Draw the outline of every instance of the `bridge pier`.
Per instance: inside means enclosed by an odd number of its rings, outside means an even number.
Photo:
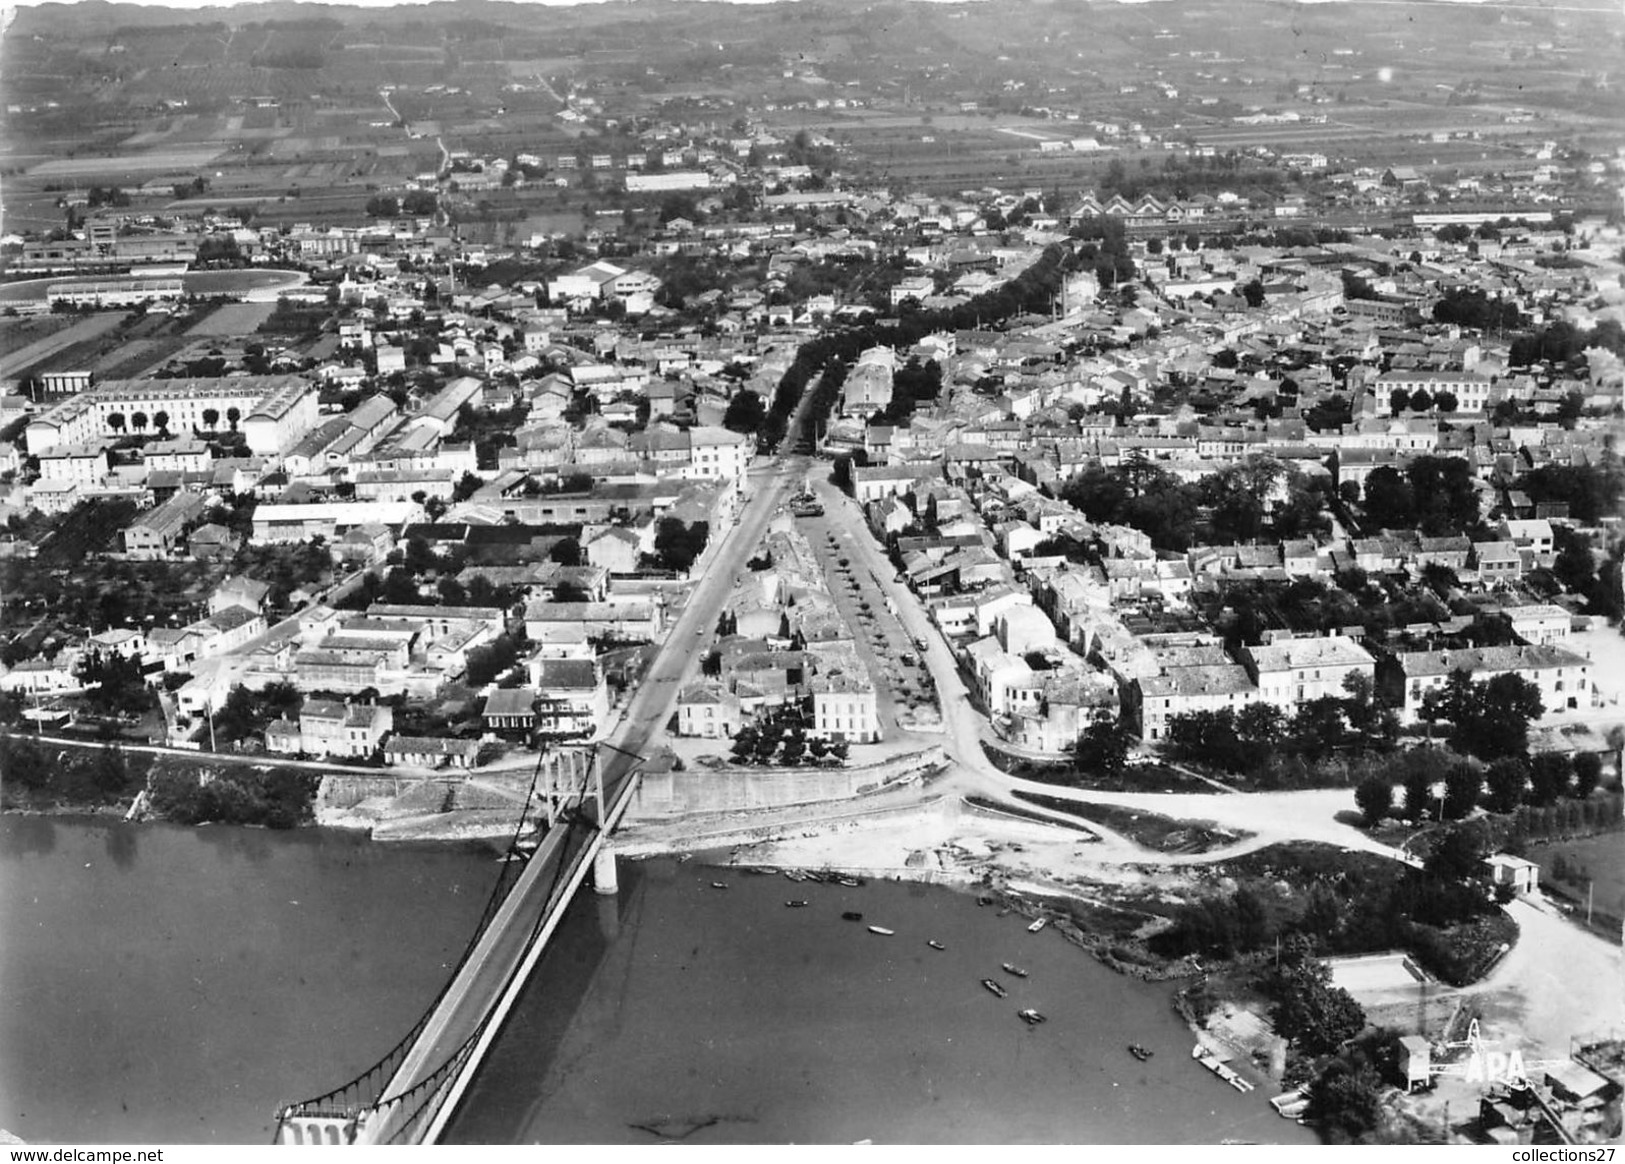
[[[618,880],[615,854],[608,844],[604,844],[594,857],[592,872],[594,888],[597,893],[612,896],[618,893]]]

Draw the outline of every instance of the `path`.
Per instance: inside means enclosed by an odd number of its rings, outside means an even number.
[[[1486,978],[1460,992],[1463,997],[1475,997],[1481,1011],[1481,1026],[1486,1040],[1501,1039],[1507,1051],[1516,1045],[1526,1059],[1536,1057],[1563,1058],[1570,1053],[1570,1037],[1592,1032],[1625,1029],[1625,963],[1620,946],[1602,939],[1569,920],[1541,894],[1515,900],[1506,908],[1519,927],[1519,938],[1508,953]]]

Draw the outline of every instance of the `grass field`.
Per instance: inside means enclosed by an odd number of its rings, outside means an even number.
[[[1541,884],[1550,891],[1557,891],[1584,909],[1589,881],[1594,913],[1604,914],[1613,919],[1625,918],[1625,835],[1615,832],[1581,839],[1536,844],[1529,847],[1529,858],[1540,864]],[[1565,876],[1560,880],[1556,875],[1560,858],[1565,869]]]

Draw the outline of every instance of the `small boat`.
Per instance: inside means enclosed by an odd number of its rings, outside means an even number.
[[[1135,1043],[1128,1046],[1129,1053],[1135,1057],[1139,1061],[1143,1062],[1149,1059],[1153,1056],[1153,1052],[1139,1044]]]
[[[798,870],[784,870],[783,874],[786,879],[795,882],[800,882],[806,880],[806,876]]]
[[[787,908],[799,908],[806,907],[809,903],[805,900],[801,900],[789,900],[784,903]]]
[[[1011,963],[1005,962],[1001,966],[1007,973],[1020,978],[1024,978],[1028,977],[1028,971]]]
[[[854,921],[861,921],[863,917],[862,912],[850,911],[844,911],[841,916],[843,920]]]
[[[1029,933],[1036,933],[1041,931],[1048,923],[1048,918],[1044,917],[1040,917],[1031,923],[1027,928]]]
[[[846,887],[860,887],[863,883],[858,879],[846,877],[841,877],[837,880],[839,884]]]
[[[870,925],[868,928],[870,932],[882,936],[892,936],[895,932],[894,930],[876,925]]]
[[[944,951],[946,946],[934,939],[927,942],[928,946],[938,951]]]
[[[1045,1016],[1035,1010],[1028,1008],[1018,1012],[1019,1017],[1029,1025],[1037,1025],[1046,1021]]]
[[[1007,997],[1007,992],[1005,988],[995,980],[989,978],[985,978],[980,981],[983,986],[997,997],[1002,998]]]
[[[712,881],[710,884],[711,888],[721,890],[725,890],[729,888],[728,884],[720,881]]]

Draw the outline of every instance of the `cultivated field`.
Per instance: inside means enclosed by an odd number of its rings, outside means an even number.
[[[275,302],[255,302],[228,305],[217,308],[189,329],[185,334],[189,337],[229,337],[251,335],[275,311]]]

